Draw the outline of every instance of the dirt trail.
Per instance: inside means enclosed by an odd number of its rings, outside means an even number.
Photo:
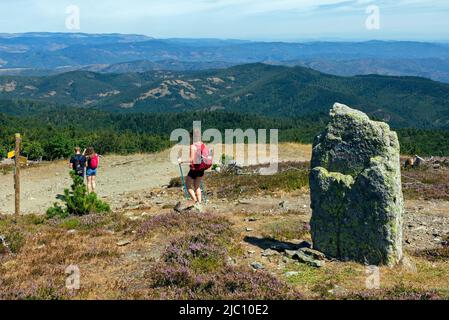
[[[139,154],[127,156],[110,155],[101,158],[97,184],[98,194],[102,197],[110,199],[121,199],[124,193],[142,191],[168,184],[171,178],[179,176],[178,167],[170,162],[170,150],[155,154]],[[57,161],[26,169],[21,171],[21,207],[23,213],[44,213],[49,206],[56,201],[56,196],[63,193],[64,188],[70,187],[67,161]],[[14,212],[14,203],[13,174],[0,175],[0,213],[10,214]],[[288,143],[279,146],[280,161],[304,161],[310,159],[310,146]],[[184,175],[189,168],[185,167]]]
[[[110,156],[102,157],[97,180],[98,194],[103,197],[115,197],[126,191],[134,191],[166,184],[170,178],[177,175],[177,167],[170,164],[167,151],[159,154],[123,156]],[[21,204],[23,213],[42,213],[54,202],[57,194],[60,194],[71,184],[66,161],[59,161],[24,170],[22,170],[21,186],[22,190]],[[0,177],[0,211],[7,213],[13,213],[14,198],[12,173]]]

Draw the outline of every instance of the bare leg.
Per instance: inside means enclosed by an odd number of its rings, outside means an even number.
[[[198,177],[200,178],[195,179],[194,184],[196,195],[198,201],[196,202],[201,203],[202,203],[202,197],[201,182],[203,178],[202,177]]]
[[[91,193],[92,191],[92,176],[88,176],[87,179],[87,187],[88,193]]]
[[[194,188],[194,180],[189,176],[187,176],[185,180],[186,180],[186,184],[187,186],[188,192],[190,196],[195,203],[197,202],[197,198],[195,194]]]
[[[90,192],[95,192],[96,190],[96,176],[92,176],[91,179],[92,179],[91,181],[91,185],[92,191]]]

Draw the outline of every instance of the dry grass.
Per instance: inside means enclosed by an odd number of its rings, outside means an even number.
[[[367,290],[365,265],[328,260],[323,268],[317,269],[290,260],[285,262],[282,254],[263,258],[260,253],[265,249],[255,243],[244,242],[247,237],[264,241],[291,243],[301,240],[310,240],[307,223],[308,215],[301,213],[302,204],[292,211],[284,209],[258,213],[258,207],[240,214],[241,206],[231,203],[223,215],[209,213],[202,215],[191,213],[180,214],[155,208],[154,215],[143,220],[132,221],[119,212],[101,216],[93,215],[77,218],[47,220],[40,216],[31,215],[18,218],[0,216],[0,234],[6,236],[9,248],[0,248],[0,299],[250,299],[380,299],[432,299],[449,298],[449,254],[446,246],[430,250],[407,252],[415,268],[401,266],[380,268],[380,290]],[[277,191],[302,193],[303,188],[307,188],[308,163],[281,165],[282,173],[271,177],[222,175],[206,181],[208,188],[218,195],[232,199],[244,195],[256,198],[256,194],[271,195]],[[404,174],[431,186],[445,183],[446,173],[438,170],[427,172],[405,170]],[[72,264],[79,266],[81,273],[81,290],[72,292],[65,288],[65,269]],[[254,271],[248,265],[256,260],[264,263],[265,271]],[[132,241],[128,246],[118,246],[117,242],[124,239]],[[286,276],[286,271],[298,271],[294,276]],[[279,200],[274,200],[273,205],[277,207]],[[249,250],[255,251],[254,255],[248,255]],[[255,217],[250,223],[248,217]],[[247,233],[248,226],[253,230]]]
[[[304,219],[300,217],[296,216],[283,216],[279,218],[273,218],[271,222],[265,223],[261,226],[261,233],[264,238],[272,239],[279,241],[288,241],[294,239],[308,239],[310,238],[309,234],[310,228],[308,223],[303,220]]]
[[[233,159],[240,160],[237,156],[237,150],[239,153],[242,161],[238,162],[248,166],[253,163],[256,159],[258,163],[268,163],[268,157],[270,154],[270,146],[261,144],[257,145],[239,144],[227,145],[221,144],[211,145],[215,157],[220,157],[224,155]],[[279,161],[310,161],[312,152],[312,146],[303,144],[293,143],[278,143],[278,155]],[[179,152],[180,147],[176,147],[175,152]]]
[[[279,173],[268,176],[253,174],[260,166],[249,167],[245,169],[246,175],[222,174],[211,173],[206,175],[205,180],[209,192],[213,192],[216,197],[231,200],[249,195],[254,196],[266,194],[270,195],[274,192],[282,191],[289,192],[300,190],[307,190],[309,181],[309,164],[306,162],[288,162],[279,164]],[[173,178],[168,186],[173,187],[181,187],[181,178]]]
[[[35,234],[29,234],[25,236],[26,241],[19,252],[2,259],[2,265],[0,270],[2,286],[1,298],[6,299],[14,298],[25,299],[57,298],[62,299],[68,297],[69,293],[64,290],[65,270],[68,266],[74,264],[79,266],[81,270],[86,270],[93,266],[97,269],[105,266],[112,262],[118,255],[118,250],[112,237],[106,234],[101,235],[83,234],[71,235],[64,231],[47,229]]]
[[[287,266],[288,270],[300,272],[296,276],[286,278],[289,283],[297,288],[308,298],[312,299],[365,300],[414,300],[449,299],[449,266],[447,261],[442,261],[431,263],[425,259],[415,257],[411,260],[416,266],[416,270],[410,270],[402,266],[397,266],[393,268],[380,267],[380,289],[367,289],[365,284],[367,277],[365,271],[365,266],[356,263],[328,262],[322,269],[316,269],[306,265],[292,264]]]
[[[279,164],[279,173],[272,176],[262,176],[254,174],[244,175],[220,174],[212,174],[206,175],[205,181],[210,191],[213,191],[218,198],[224,198],[235,199],[239,197],[250,195],[271,195],[276,192],[280,191],[291,192],[297,190],[305,190],[308,188],[309,162],[285,162]],[[421,168],[419,169],[407,169],[402,171],[403,190],[406,200],[444,200],[449,201],[449,169],[445,168],[438,169],[428,168]],[[180,178],[173,178],[170,184],[171,187],[181,187],[181,182]],[[256,171],[260,166],[254,166],[245,168],[245,172],[250,173]]]
[[[24,239],[15,251],[0,255],[0,299],[159,299],[163,298],[194,299],[257,299],[261,298],[274,299],[298,298],[299,294],[283,282],[264,272],[255,273],[247,266],[236,266],[229,264],[228,257],[233,256],[237,257],[241,252],[230,223],[225,217],[209,214],[202,215],[169,213],[149,218],[146,222],[126,222],[121,215],[101,216],[41,221],[36,218],[2,218],[0,232],[9,235],[17,232]],[[81,272],[81,290],[72,292],[65,288],[66,268],[70,265],[77,265]],[[125,236],[134,241],[129,246],[121,247],[116,243]],[[8,245],[14,238],[7,236]]]
[[[57,219],[47,220],[40,216],[4,217],[0,220],[0,234],[5,234],[9,247],[8,254],[0,256],[0,280],[2,288],[0,299],[55,299],[116,297],[117,287],[111,291],[105,290],[108,286],[114,287],[114,282],[120,280],[119,275],[107,273],[121,257],[121,249],[115,244],[121,237],[127,234],[127,229],[132,227],[132,221],[125,221],[118,214],[107,216],[87,216],[80,218]],[[81,271],[82,291],[71,292],[65,288],[66,275],[65,270],[70,265],[77,265]],[[15,244],[17,240],[13,234],[18,234],[22,240],[19,245]],[[121,230],[117,235],[114,230]],[[14,250],[10,245],[14,243]]]
[[[241,254],[240,246],[236,239],[236,235],[229,220],[222,216],[210,214],[197,215],[189,213],[185,214],[171,213],[154,217],[145,222],[139,232],[142,237],[151,236],[158,232],[162,232],[168,236],[169,244],[162,250],[160,259],[145,273],[144,280],[148,285],[150,289],[146,294],[146,298],[193,299],[287,299],[300,297],[299,293],[290,288],[286,284],[264,272],[255,273],[247,266],[234,266],[229,260]]]
[[[415,252],[411,253],[410,261],[417,266],[415,271],[401,266],[393,268],[381,267],[381,290],[366,290],[365,285],[366,275],[364,266],[359,264],[328,261],[323,268],[318,269],[290,261],[281,270],[277,267],[282,259],[282,255],[271,257],[264,264],[276,277],[266,272],[255,272],[248,267],[248,260],[244,257],[246,250],[242,249],[240,229],[232,224],[225,216],[210,214],[203,215],[167,213],[152,217],[142,222],[131,221],[118,214],[100,217],[88,217],[75,222],[74,218],[62,220],[45,220],[37,216],[31,216],[14,219],[10,217],[0,219],[0,233],[17,242],[14,251],[0,256],[0,299],[208,299],[212,298],[235,299],[265,298],[270,299],[287,299],[300,297],[310,299],[432,299],[449,297],[449,262],[447,248]],[[250,225],[256,230],[254,235],[286,242],[294,238],[308,239],[307,229],[301,216],[290,214],[266,216]],[[72,264],[79,266],[81,273],[81,290],[73,292],[65,289],[65,269]],[[134,241],[128,246],[120,247],[115,243],[125,237]],[[283,274],[287,271],[298,271],[296,275],[287,277]],[[11,234],[19,234],[22,240],[16,240]],[[75,232],[68,232],[68,227],[74,227]],[[237,264],[229,263],[231,257]]]

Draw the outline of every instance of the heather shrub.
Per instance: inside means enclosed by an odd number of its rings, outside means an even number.
[[[176,265],[167,265],[160,263],[151,270],[150,285],[155,291],[156,297],[170,297],[174,299],[192,299],[196,300],[211,299],[238,300],[243,300],[260,299],[264,300],[291,299],[300,299],[301,295],[273,276],[265,272],[255,272],[245,267],[239,267],[227,266],[209,273],[196,273],[188,267]]]
[[[3,284],[0,280],[0,286],[3,288],[0,291],[0,300],[63,300],[69,297],[68,295],[61,285],[55,285],[55,281],[47,280],[45,284],[36,284],[27,288],[23,288],[17,285],[13,284]]]
[[[343,297],[339,297],[342,299],[349,300],[440,300],[441,297],[437,291],[433,290],[423,290],[407,286],[402,283],[388,289],[371,290],[367,290],[358,292],[353,292],[348,294]]]
[[[156,231],[161,230],[169,232],[195,230],[204,230],[207,232],[224,236],[224,237],[232,235],[231,224],[228,220],[223,217],[206,213],[200,216],[185,212],[185,213],[170,212],[170,213],[158,215],[150,218],[143,223],[138,231],[139,236],[143,237]]]
[[[80,216],[92,213],[99,213],[110,212],[111,210],[108,204],[100,200],[95,193],[88,193],[87,189],[82,178],[78,176],[72,171],[70,174],[73,181],[70,189],[65,189],[62,197],[65,207],[61,207],[59,204],[55,203],[54,206],[47,210],[47,217],[49,218],[58,217],[65,218],[71,215],[75,215]]]
[[[74,217],[70,217],[70,218],[65,219],[60,223],[60,227],[64,228],[69,230],[78,228],[80,225],[81,224],[78,218]]]
[[[3,241],[1,241],[0,246],[0,254],[2,251],[5,253],[8,251],[15,254],[20,252],[21,249],[25,243],[25,237],[21,231],[16,229],[12,229],[5,232]]]
[[[141,221],[133,221],[127,218],[121,212],[112,212],[109,214],[98,214],[94,213],[81,216],[69,216],[65,218],[58,216],[46,220],[46,224],[52,227],[65,229],[69,230],[73,229],[83,231],[92,232],[104,230],[110,230],[116,232],[121,232],[140,227]]]
[[[228,264],[227,260],[231,251],[233,251],[235,235],[231,228],[230,222],[222,217],[209,214],[199,215],[171,213],[154,217],[146,221],[139,232],[141,236],[160,230],[176,234],[163,251],[159,262],[152,266],[145,276],[153,293],[154,297],[168,299],[292,299],[299,298],[299,294],[291,289],[281,281],[264,272],[255,272],[248,267],[236,267]],[[178,231],[185,231],[180,236]]]
[[[270,300],[285,299],[300,299],[301,295],[287,286],[286,284],[265,272],[254,272],[248,268],[236,267],[229,267],[221,271],[218,277],[213,291],[213,295],[225,299],[243,300],[256,299],[266,299]]]
[[[173,240],[166,249],[163,255],[164,261],[169,264],[178,264],[178,265],[191,268],[194,272],[206,272],[216,270],[224,265],[224,258],[227,253],[227,249],[224,247],[217,244],[218,235],[207,232],[202,232],[198,234],[186,236]],[[230,239],[222,239],[222,241],[230,243]]]

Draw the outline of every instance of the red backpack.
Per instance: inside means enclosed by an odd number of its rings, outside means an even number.
[[[100,156],[97,155],[93,156],[90,160],[90,168],[93,169],[97,169],[98,167],[99,161],[99,157]]]
[[[208,169],[213,166],[212,165],[213,159],[210,151],[205,144],[201,144],[201,148],[199,151],[198,148],[197,148],[194,160],[194,163],[190,165],[190,168],[194,171],[204,171]]]

